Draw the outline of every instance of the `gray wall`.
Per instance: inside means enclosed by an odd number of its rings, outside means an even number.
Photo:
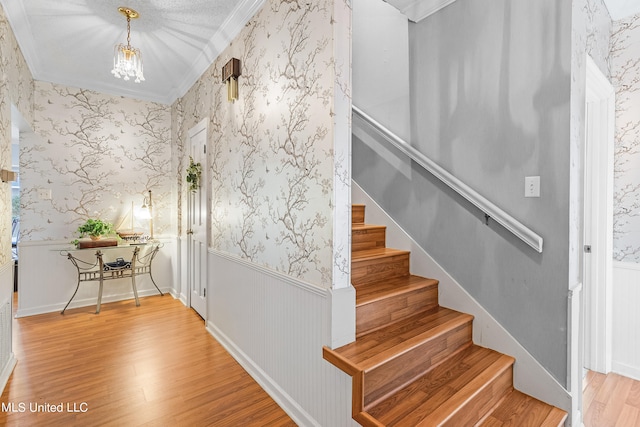
[[[569,220],[571,3],[551,0],[507,0],[488,2],[460,0],[419,23],[410,25],[411,142],[424,153],[543,237],[545,250],[540,255],[491,221],[485,226],[484,215],[413,164],[409,171],[398,169],[392,155],[379,156],[369,141],[353,136],[353,177],[368,193],[529,351],[562,385],[567,383],[567,295],[569,271]],[[524,177],[532,175],[541,176],[541,198],[524,199]],[[363,71],[354,60],[354,82]],[[358,31],[354,17],[354,34]]]

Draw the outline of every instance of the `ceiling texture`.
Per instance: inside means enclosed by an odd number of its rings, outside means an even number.
[[[34,78],[40,80],[168,104],[185,93],[235,37],[266,0],[0,0]],[[141,50],[143,58],[145,81],[140,83],[114,78],[112,74],[114,46],[119,43],[126,43],[126,18],[117,10],[121,5],[140,12],[140,18],[131,20],[131,45]],[[414,20],[419,20],[456,0],[386,0]],[[613,20],[618,20],[640,12],[640,0],[604,0]]]
[[[168,104],[184,94],[230,43],[262,5],[263,0],[0,0],[33,76],[37,80],[45,81]],[[115,78],[110,72],[113,67],[114,45],[126,42],[127,18],[117,10],[122,5],[138,11],[141,17],[131,20],[131,45],[142,52],[145,81],[140,83]]]

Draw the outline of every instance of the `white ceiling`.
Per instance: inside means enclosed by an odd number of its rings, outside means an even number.
[[[633,15],[640,14],[640,0],[604,0],[604,1],[611,16],[612,20],[616,21],[627,17]]]
[[[34,78],[39,80],[170,104],[185,93],[235,37],[266,0],[0,0]],[[126,41],[126,18],[118,12],[119,5],[136,9],[141,17],[131,21],[131,44],[142,51],[146,81],[139,83],[114,78],[111,74],[114,45]],[[416,21],[456,0],[384,0],[410,15],[414,12]],[[613,20],[640,13],[640,0],[604,0]]]
[[[261,6],[265,0],[0,0],[34,78],[40,80],[168,104],[184,94],[228,45]],[[141,17],[131,20],[131,45],[142,50],[145,81],[140,83],[115,78],[110,72],[113,66],[113,49],[117,43],[126,43],[126,19],[118,10],[119,5],[129,7],[139,12]]]
[[[423,19],[457,0],[382,0],[395,7],[408,17],[411,21],[418,22]],[[611,18],[615,21],[640,13],[640,0],[603,0],[610,14]]]

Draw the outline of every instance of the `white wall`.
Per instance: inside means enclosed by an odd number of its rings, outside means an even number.
[[[299,425],[309,426],[316,425],[336,427],[358,425],[351,419],[351,377],[322,359],[322,347],[331,343],[331,306],[340,304],[340,300],[353,298],[347,290],[333,291],[296,279],[228,254],[210,250],[209,257],[209,268],[211,272],[208,297],[208,307],[209,319],[206,326],[212,334],[295,421]]]
[[[15,365],[16,361],[13,353],[12,342],[12,311],[13,289],[13,273],[14,263],[12,261],[0,266],[0,393],[4,388]]]
[[[613,307],[613,328],[612,371],[639,380],[640,379],[640,264],[628,262],[614,262],[613,269]]]
[[[62,241],[33,241],[19,244],[20,257],[18,279],[18,317],[57,311],[61,311],[73,294],[77,283],[77,271],[70,261],[60,252],[72,248],[69,243]],[[176,258],[176,243],[170,239],[165,239],[159,253],[153,262],[152,268],[154,280],[163,292],[180,293],[174,290],[174,271],[172,259]],[[130,278],[105,281],[102,303],[134,298]],[[97,301],[98,282],[82,282],[77,294],[69,308],[95,305]],[[154,295],[158,293],[147,274],[136,278],[136,285],[140,296]],[[116,257],[130,258],[133,247],[119,247],[116,249],[102,248],[105,261],[115,260]],[[96,262],[95,250],[74,251],[74,256],[82,257],[88,262]]]
[[[407,17],[386,2],[367,0],[353,0],[353,103],[403,139],[410,141],[410,117],[409,102],[410,98],[409,77],[409,34]]]

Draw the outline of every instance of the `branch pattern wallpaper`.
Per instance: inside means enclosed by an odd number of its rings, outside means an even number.
[[[611,38],[611,80],[616,92],[616,122],[614,172],[614,257],[617,261],[640,262],[640,14],[614,22]]]
[[[333,285],[334,263],[344,266],[344,249],[334,255],[333,244],[335,189],[334,176],[336,166],[342,176],[349,176],[350,128],[339,141],[340,161],[336,161],[334,130],[350,123],[350,56],[338,64],[334,52],[334,34],[337,26],[350,35],[350,19],[336,20],[336,16],[350,16],[350,2],[325,0],[311,3],[292,0],[273,0],[266,3],[240,34],[182,99],[173,106],[174,111],[184,111],[174,117],[174,135],[184,135],[174,148],[174,156],[181,158],[183,170],[188,159],[188,131],[204,118],[208,119],[208,181],[211,191],[210,227],[213,248],[268,267],[300,279],[327,287]],[[232,57],[240,58],[239,99],[231,104],[226,99],[226,89],[221,80],[221,67]],[[340,95],[338,101],[349,105],[336,119],[336,86]],[[339,193],[350,193],[348,181]],[[342,210],[348,214],[351,208],[343,202]],[[187,192],[181,188],[181,199],[186,200]]]
[[[135,209],[141,207],[147,191],[152,190],[154,206],[154,235],[172,233],[171,211],[173,178],[171,173],[170,108],[164,105],[102,94],[87,90],[36,81],[35,92],[35,116],[34,131],[37,136],[21,143],[21,178],[24,189],[21,199],[21,240],[71,240],[76,237],[76,227],[89,218],[100,218],[116,224],[131,211],[132,201]],[[51,199],[41,197],[38,190],[51,191]],[[141,221],[137,225],[148,231],[148,221]]]
[[[3,9],[0,6],[0,168],[11,169],[11,104],[15,105],[27,122],[33,123],[33,81],[31,74],[19,48]],[[0,183],[0,267],[12,261],[11,252],[11,187],[9,183]]]

